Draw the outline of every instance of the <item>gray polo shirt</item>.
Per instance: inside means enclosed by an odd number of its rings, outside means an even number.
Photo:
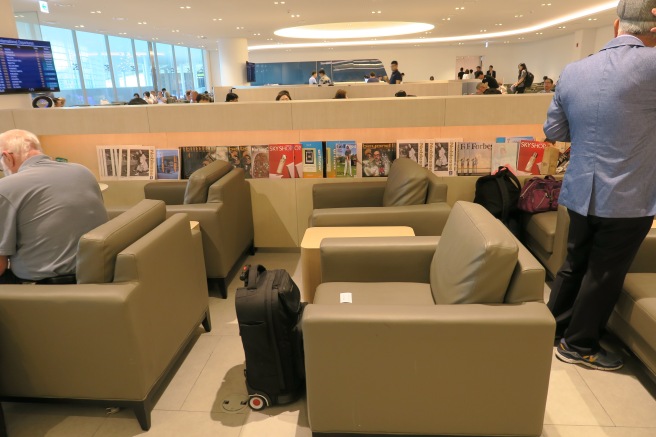
[[[22,164],[17,173],[0,179],[0,254],[10,258],[12,272],[21,279],[36,280],[75,273],[78,240],[84,234],[107,221],[107,216],[99,186],[91,172],[82,165],[56,162],[45,155],[38,155],[28,159]]]

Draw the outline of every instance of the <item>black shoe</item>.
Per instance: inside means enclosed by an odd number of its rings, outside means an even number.
[[[567,344],[564,338],[563,340],[562,338],[556,350],[556,357],[563,362],[575,364],[580,364],[594,369],[601,370],[611,371],[620,369],[623,365],[622,359],[616,355],[601,348],[597,353],[590,355],[583,355],[571,349]]]

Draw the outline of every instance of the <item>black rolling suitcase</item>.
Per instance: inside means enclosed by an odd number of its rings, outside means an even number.
[[[262,266],[244,266],[240,279],[244,280],[245,286],[236,291],[236,310],[246,361],[245,375],[250,407],[256,411],[269,406],[293,402],[300,397],[304,388],[304,368],[302,342],[299,323],[304,306],[300,301],[300,291],[286,270],[274,270],[268,271]]]

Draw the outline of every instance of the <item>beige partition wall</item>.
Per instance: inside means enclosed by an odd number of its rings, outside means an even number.
[[[360,142],[394,142],[399,139],[418,138],[461,138],[465,141],[494,141],[495,137],[530,135],[542,140],[542,126],[551,97],[547,94],[518,96],[473,96],[406,99],[353,99],[346,101],[306,101],[195,105],[160,105],[140,107],[77,108],[0,111],[0,129],[16,128],[29,129],[39,135],[47,154],[85,165],[98,177],[96,146],[144,145],[159,148],[175,148],[187,146],[248,145],[287,143],[315,140],[354,140]],[[255,244],[259,247],[299,248],[312,208],[312,186],[317,183],[370,182],[377,179],[350,179],[250,180],[255,228]],[[110,188],[103,193],[107,205],[112,207],[133,205],[143,198],[143,185],[148,181],[106,181]],[[473,200],[475,177],[442,178],[449,185],[448,202],[452,204],[459,199]]]

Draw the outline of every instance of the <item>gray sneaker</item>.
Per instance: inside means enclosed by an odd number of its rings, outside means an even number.
[[[564,339],[561,339],[555,354],[558,359],[566,363],[581,364],[588,367],[599,370],[611,371],[620,369],[623,365],[622,359],[618,356],[601,348],[597,353],[590,355],[582,355],[569,347]]]

